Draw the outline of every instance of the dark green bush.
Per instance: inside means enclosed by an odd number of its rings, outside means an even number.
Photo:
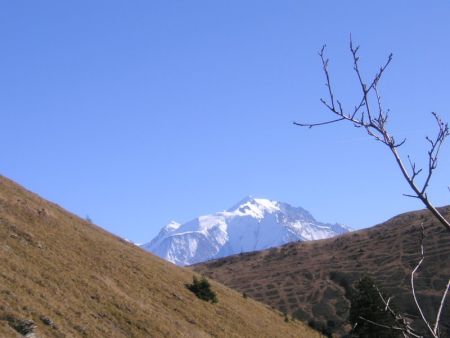
[[[386,311],[385,306],[373,281],[371,278],[366,276],[359,280],[356,285],[356,289],[351,298],[351,305],[349,319],[353,327],[353,329],[351,333],[361,338],[377,338],[381,337],[388,338],[396,338],[402,336],[399,332],[391,329],[386,329],[380,325],[390,327],[396,326],[396,321],[388,311]],[[375,325],[368,322],[366,320],[373,321],[379,325]]]
[[[218,301],[216,293],[212,290],[211,291],[211,286],[208,280],[204,277],[203,276],[200,280],[195,276],[193,276],[193,283],[191,284],[186,284],[186,287],[192,292],[200,299],[213,303],[217,303]]]

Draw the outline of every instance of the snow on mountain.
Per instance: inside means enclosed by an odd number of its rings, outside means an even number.
[[[202,216],[183,224],[172,222],[165,226],[151,242],[142,245],[141,247],[169,261],[181,266],[193,264],[208,260],[245,252],[260,250],[282,245],[289,242],[322,239],[331,237],[349,231],[349,228],[338,224],[326,224],[317,222],[309,212],[299,207],[293,207],[286,203],[279,202],[266,199],[247,197],[228,210],[209,215]]]

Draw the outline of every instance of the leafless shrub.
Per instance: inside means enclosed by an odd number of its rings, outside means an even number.
[[[446,230],[450,233],[450,223],[434,206],[428,198],[427,191],[434,171],[437,167],[440,149],[445,140],[450,134],[448,124],[441,119],[435,112],[431,112],[437,124],[437,132],[434,138],[426,137],[426,140],[429,144],[427,170],[417,167],[416,163],[408,155],[409,172],[397,149],[405,143],[406,139],[397,141],[387,128],[390,111],[383,108],[378,86],[380,81],[387,68],[392,62],[393,54],[391,53],[370,82],[366,83],[361,73],[359,63],[359,46],[355,46],[350,37],[350,47],[353,63],[353,69],[356,74],[361,92],[361,98],[351,111],[344,110],[341,101],[335,97],[331,81],[329,69],[329,60],[325,55],[325,45],[320,49],[319,54],[326,80],[326,86],[328,90],[328,100],[321,98],[322,104],[336,117],[322,122],[310,123],[293,122],[298,126],[310,128],[346,121],[357,128],[362,128],[371,137],[388,147],[396,162],[403,176],[414,193],[404,195],[406,196],[419,199]],[[426,335],[430,335],[436,338],[440,336],[439,325],[447,294],[450,287],[450,278],[447,284],[442,296],[437,314],[433,325],[422,310],[421,306],[417,298],[414,283],[414,276],[424,260],[424,248],[423,244],[424,232],[422,226],[420,248],[421,258],[411,273],[410,278],[413,298],[427,331]],[[397,324],[388,328],[399,331],[406,337],[423,337],[411,327],[410,322],[404,315],[395,312],[390,305],[391,298],[387,299],[379,292],[380,297],[385,305],[385,310],[393,316]],[[424,172],[425,176],[422,184],[417,183],[417,177]],[[360,318],[377,326],[384,326],[362,317]],[[375,98],[374,103],[371,98]]]

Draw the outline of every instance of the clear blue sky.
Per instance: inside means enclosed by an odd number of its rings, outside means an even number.
[[[309,130],[292,126],[292,121],[315,121],[330,117],[318,101],[326,92],[317,51],[326,42],[337,92],[347,106],[354,104],[357,86],[348,49],[349,33],[361,46],[361,60],[364,72],[371,76],[391,51],[395,58],[382,83],[381,91],[385,103],[391,110],[391,128],[395,135],[408,137],[407,143],[401,150],[426,165],[424,135],[433,135],[434,125],[430,112],[435,111],[450,122],[449,80],[450,76],[450,2],[446,1],[137,1],[15,1],[0,2],[0,90],[1,144],[0,173],[83,217],[89,215],[95,223],[114,233],[138,242],[148,241],[170,220],[187,221],[199,215],[225,209],[247,195],[276,199],[306,208],[320,221],[344,223],[356,228],[371,226],[404,211],[422,208],[418,201],[401,196],[409,191],[387,150],[360,131],[344,124]],[[441,160],[430,191],[431,199],[438,205],[449,204],[450,143],[442,149]]]

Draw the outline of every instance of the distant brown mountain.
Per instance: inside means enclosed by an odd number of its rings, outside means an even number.
[[[364,275],[372,276],[379,287],[387,294],[394,296],[393,303],[403,312],[408,314],[413,318],[418,315],[411,293],[410,282],[410,273],[420,259],[420,225],[423,221],[426,236],[424,241],[425,259],[416,276],[416,290],[423,308],[431,320],[435,318],[439,303],[447,281],[450,277],[450,234],[433,217],[428,211],[423,210],[403,214],[393,218],[384,223],[371,228],[353,232],[330,239],[308,242],[298,242],[285,245],[279,248],[228,257],[194,266],[194,270],[208,276],[273,307],[336,333],[342,334],[349,329],[348,323],[349,295],[355,282]],[[450,300],[447,301],[442,318],[445,329],[450,331]],[[440,209],[446,218],[450,218],[450,205]]]
[[[193,272],[166,262],[121,239],[116,237],[26,190],[0,175],[0,337],[5,338],[26,336],[39,338],[48,337],[217,337],[320,337],[317,333],[298,321],[285,322],[283,315],[216,282],[212,282],[212,288],[217,294],[219,302],[215,305],[196,298],[184,285],[192,281]]]

